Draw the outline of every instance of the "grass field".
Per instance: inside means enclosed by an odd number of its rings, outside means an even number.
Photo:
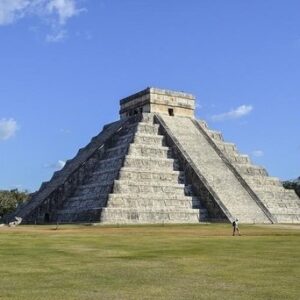
[[[20,226],[16,228],[0,228],[0,299],[174,299],[300,299],[300,226],[241,226],[242,237],[231,237],[231,224],[202,225],[137,226],[125,227],[75,226],[60,226],[58,230],[54,230],[54,226]]]

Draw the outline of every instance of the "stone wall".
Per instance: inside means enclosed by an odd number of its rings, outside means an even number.
[[[176,116],[185,116],[192,117],[194,116],[195,102],[195,98],[193,95],[185,93],[159,89],[153,88],[149,88],[145,90],[126,98],[122,99],[120,102],[121,110],[120,108],[120,113],[121,119],[135,114],[148,113],[159,113],[168,115],[173,114]]]
[[[50,211],[52,212],[54,208],[59,209],[67,198],[72,194],[77,186],[84,181],[93,169],[94,164],[99,158],[103,154],[105,143],[108,143],[115,133],[122,128],[126,122],[130,122],[130,120],[122,120],[105,126],[100,134],[93,138],[87,146],[79,150],[76,156],[72,159],[66,162],[66,164],[62,170],[55,172],[49,182],[43,182],[39,190],[31,195],[31,200],[27,202],[23,205],[18,207],[16,211],[9,215],[5,216],[5,221],[8,222],[16,216],[22,217],[24,223],[28,222],[30,223],[43,222],[44,218],[49,215],[51,221]],[[135,117],[132,121],[136,121]]]

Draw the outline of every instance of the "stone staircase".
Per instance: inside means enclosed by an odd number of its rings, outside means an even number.
[[[147,116],[143,121],[138,124],[134,139],[130,146],[117,180],[115,180],[113,189],[108,198],[107,207],[102,208],[101,223],[123,223],[127,224],[144,223],[197,223],[200,221],[205,221],[207,216],[207,211],[201,206],[200,199],[191,195],[188,196],[191,192],[188,187],[184,185],[184,179],[183,172],[179,172],[179,167],[177,161],[173,159],[169,148],[164,145],[164,138],[158,134],[158,125],[153,124],[153,117]]]
[[[180,145],[191,159],[209,185],[210,189],[214,191],[222,203],[227,209],[233,218],[237,218],[244,223],[270,223],[269,219],[262,210],[260,206],[256,203],[237,177],[221,158],[205,137],[199,130],[191,118],[179,117],[161,116],[166,125],[170,130]],[[246,162],[248,157],[240,156],[236,153],[231,153],[233,159],[241,163]],[[217,139],[220,138],[219,133],[211,132]],[[233,149],[234,145],[225,145],[229,149]]]
[[[192,196],[189,187],[184,185],[184,175],[179,169],[177,161],[173,159],[169,148],[164,145],[164,138],[158,134],[158,125],[153,124],[153,118],[146,115],[143,121],[128,125],[119,132],[101,160],[97,164],[93,173],[83,184],[79,185],[73,195],[65,201],[62,208],[57,213],[57,220],[62,223],[75,222],[98,222],[110,224],[116,223],[120,224],[141,223],[195,223],[206,220],[207,214],[206,210],[201,206],[199,198]]]
[[[65,200],[61,209],[57,211],[56,216],[52,217],[61,223],[80,222],[99,222],[102,209],[106,205],[108,196],[112,190],[114,182],[118,175],[120,169],[122,165],[130,143],[132,142],[137,125],[137,123],[124,126],[114,137],[110,145],[106,150],[102,159],[97,162],[93,172],[85,181],[84,183],[78,186],[72,196]]]
[[[282,223],[300,223],[300,199],[293,190],[288,190],[283,187],[279,179],[275,177],[270,177],[265,169],[259,166],[253,165],[247,155],[241,155],[234,144],[224,142],[221,132],[210,130],[204,121],[199,121],[199,125],[203,128],[217,146],[236,169],[274,217],[275,217],[277,222]]]

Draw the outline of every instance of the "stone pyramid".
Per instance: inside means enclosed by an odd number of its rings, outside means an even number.
[[[194,118],[195,97],[189,94],[153,88],[148,88],[140,92],[121,100],[120,120],[105,126],[100,134],[93,138],[87,146],[81,149],[73,159],[69,160],[61,171],[55,172],[50,181],[42,184],[40,189],[32,195],[31,200],[16,210],[9,218],[19,216],[27,223],[53,223],[98,222],[106,224],[178,223],[192,223],[220,221],[233,221],[236,217],[243,223],[300,223],[300,200],[293,190],[285,190],[277,178],[269,177],[265,169],[252,164],[248,156],[239,154],[235,144],[224,142],[221,133],[209,129],[204,121],[199,121]]]

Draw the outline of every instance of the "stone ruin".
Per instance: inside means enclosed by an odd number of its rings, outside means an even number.
[[[235,145],[224,141],[221,133],[210,129],[204,121],[194,119],[195,97],[189,94],[153,88],[148,88],[120,101],[120,120],[104,126],[102,132],[93,138],[87,146],[79,150],[76,156],[67,162],[63,169],[54,173],[50,181],[43,183],[38,191],[32,195],[30,201],[21,206],[8,218],[21,217],[24,223],[74,223],[78,222],[112,224],[227,222],[237,218],[243,223],[300,223],[300,200],[293,190],[285,190],[278,178],[270,177],[264,168],[252,164],[248,156],[239,153]]]

